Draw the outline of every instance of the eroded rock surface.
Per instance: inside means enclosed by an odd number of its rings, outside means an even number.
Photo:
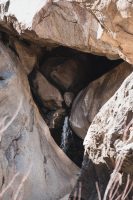
[[[96,53],[102,55],[106,55],[111,58],[115,59],[119,56],[128,62],[133,63],[133,49],[130,44],[133,39],[133,23],[132,25],[133,17],[133,5],[132,1],[124,0],[117,0],[111,1],[107,0],[102,0],[98,1],[94,0],[90,1],[90,0],[81,1],[75,0],[67,1],[58,0],[60,1],[52,0],[41,0],[37,1],[25,0],[19,2],[19,4],[17,0],[2,0],[0,3],[1,10],[0,17],[0,23],[2,27],[16,35],[21,35],[21,37],[29,39],[33,41],[37,41],[42,45],[49,45],[54,46],[60,44],[73,48],[88,52]]]
[[[49,128],[53,129],[57,129],[56,131],[56,132],[60,131],[58,129],[61,128],[62,128],[62,124],[65,116],[66,114],[65,109],[58,109],[55,111],[53,111],[49,113],[49,115],[46,120],[47,123]],[[56,134],[58,134],[57,132]]]
[[[39,2],[29,0],[25,0],[19,3],[17,0],[10,0],[10,2],[7,0],[3,0],[0,5],[1,9],[1,16],[0,14],[1,23],[0,24],[9,31],[10,31],[14,34],[19,34],[23,37],[32,40],[40,42],[40,44],[51,44],[52,46],[56,44],[60,44],[64,45],[84,51],[95,51],[98,53],[102,52],[103,53],[116,56],[117,53],[116,50],[112,49],[110,45],[105,44],[101,41],[96,45],[95,43],[97,39],[97,31],[100,25],[96,18],[94,17],[92,13],[87,10],[86,7],[82,7],[76,0],[71,1],[41,0],[37,1]],[[92,31],[89,30],[90,25]],[[23,9],[23,14],[21,13]]]
[[[6,39],[6,44],[16,52],[16,56],[0,43],[0,118],[0,187],[3,194],[3,200],[17,199],[18,193],[20,199],[29,200],[55,200],[67,198],[73,187],[77,177],[78,169],[65,155],[57,146],[52,139],[47,126],[41,117],[31,97],[26,74],[28,75],[32,70],[34,66],[46,77],[46,81],[42,80],[36,84],[36,88],[41,88],[38,93],[43,101],[43,109],[47,112],[44,107],[48,108],[47,116],[51,113],[51,129],[60,123],[63,119],[66,111],[68,112],[64,122],[62,136],[62,140],[66,145],[69,137],[65,138],[67,132],[71,137],[71,132],[68,121],[69,112],[73,98],[67,93],[75,95],[86,85],[80,85],[84,79],[81,76],[84,63],[88,63],[89,69],[97,73],[92,77],[88,76],[86,80],[85,84],[97,78],[102,74],[103,66],[99,65],[100,71],[92,69],[93,66],[86,56],[81,55],[78,61],[79,52],[75,57],[64,56],[64,51],[57,59],[56,55],[51,56],[53,47],[64,46],[85,52],[89,52],[93,54],[106,56],[111,59],[116,59],[121,58],[131,64],[133,64],[133,49],[132,45],[133,39],[133,3],[129,0],[22,0],[0,0],[0,29],[4,34],[6,31],[8,38],[13,37],[13,46],[10,45]],[[121,172],[125,174],[133,175],[133,169],[132,165],[133,155],[133,135],[132,131],[133,101],[133,88],[132,84],[133,74],[128,77],[121,86],[122,81],[132,72],[132,67],[125,63],[92,83],[84,90],[80,92],[73,105],[71,119],[72,125],[74,130],[80,137],[84,138],[87,130],[91,122],[92,122],[84,142],[85,146],[85,157],[78,183],[72,193],[72,199],[78,198],[85,200],[91,200],[98,199],[95,184],[97,180],[100,184],[100,191],[103,197],[114,163],[121,154],[124,159]],[[56,93],[60,101],[47,99],[47,95],[50,90]],[[16,176],[13,182],[13,186],[4,193],[4,189],[9,183],[16,173]],[[24,183],[19,191],[18,187],[23,177]],[[36,45],[41,51],[38,59]],[[56,87],[58,86],[62,94],[55,92]],[[103,107],[103,105],[110,97],[110,99]],[[43,50],[49,50],[49,52],[43,52]],[[49,82],[55,85],[55,89]],[[115,94],[115,92],[120,86],[120,88]],[[51,108],[52,112],[48,113]],[[25,69],[25,74],[22,69]],[[122,186],[125,186],[122,181]]]
[[[132,66],[125,62],[115,68],[98,79],[89,84],[88,87],[81,91],[74,101],[72,106],[71,115],[70,119],[71,125],[76,134],[81,137],[84,138],[87,133],[87,131],[95,116],[99,111],[102,106],[108,101],[117,90],[120,86],[124,80],[133,70]],[[106,114],[105,117],[107,117]]]
[[[133,161],[133,132],[132,134],[133,126],[133,99],[133,82],[132,84],[133,76],[133,71],[124,81],[120,87],[115,93],[103,106],[95,117],[90,126],[87,134],[84,141],[85,149],[85,154],[80,175],[76,185],[69,198],[71,200],[75,198],[79,198],[85,200],[91,200],[95,199],[98,200],[98,192],[99,190],[102,199],[108,199],[114,195],[114,199],[119,196],[122,199],[122,194],[126,187],[127,180],[132,183],[133,171],[132,163]],[[132,200],[133,194],[132,186],[127,195],[126,199]],[[118,191],[114,188],[112,195],[111,195],[113,184],[114,186],[116,181],[116,187],[118,187]],[[98,185],[98,190],[96,189]]]
[[[18,41],[14,39],[14,47],[19,57],[21,63],[26,73],[29,74],[37,64],[38,55],[39,53],[39,49],[37,47],[33,46],[33,47],[29,45],[28,47],[28,45],[24,45],[23,42]]]
[[[65,92],[64,94],[64,98],[65,104],[69,107],[70,107],[74,98],[74,94],[71,92]]]
[[[100,110],[98,114],[97,114],[88,130],[88,132],[85,138],[84,143],[86,151],[87,152],[90,159],[96,164],[102,163],[106,163],[110,166],[108,162],[110,160],[114,160],[119,157],[122,156],[123,160],[122,167],[123,172],[130,173],[128,174],[133,174],[133,169],[132,165],[133,157],[133,134],[132,130],[133,130],[132,126],[133,110],[133,96],[132,98],[133,92],[133,82],[132,84],[133,77],[133,73],[130,74],[125,80],[122,84],[121,86],[112,97],[106,103]]]
[[[82,89],[86,83],[86,82],[90,80],[90,77],[88,77],[89,72],[88,67],[89,69],[90,62],[89,64],[86,62],[81,62],[80,59],[63,57],[58,56],[56,57],[49,57],[40,67],[41,72],[59,88],[64,92],[67,92],[65,91],[76,93]],[[91,59],[90,60],[91,62]]]
[[[0,67],[0,123],[0,172],[0,187],[2,192],[0,197],[4,200],[18,199],[18,197],[27,200],[57,200],[62,198],[66,195],[71,192],[77,176],[78,168],[71,162],[57,145],[56,145],[51,136],[47,126],[41,117],[32,99],[26,75],[23,72],[19,62],[15,55],[0,42],[0,58],[1,62]],[[4,193],[4,190],[15,175],[15,177],[11,187],[9,187]],[[22,180],[23,180],[21,187],[19,187]]]
[[[36,76],[33,83],[34,85],[34,90],[37,91],[38,96],[40,97],[42,101],[46,108],[51,109],[49,110],[54,110],[58,108],[61,108],[62,106],[63,99],[58,89],[48,82],[48,80],[39,72],[37,72]]]

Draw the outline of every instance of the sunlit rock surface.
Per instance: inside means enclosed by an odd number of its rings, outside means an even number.
[[[43,64],[47,59],[48,51],[45,55],[43,50],[47,50],[52,52],[53,48],[58,46],[67,47],[97,55],[105,56],[113,60],[120,58],[133,65],[133,4],[131,0],[26,0],[0,0],[0,31],[6,32],[9,37],[6,43],[16,54],[16,55],[0,44],[0,121],[0,184],[1,191],[0,196],[4,200],[16,199],[19,194],[19,199],[30,200],[50,200],[67,199],[70,192],[73,199],[93,200],[98,198],[95,182],[98,180],[100,184],[100,191],[103,196],[111,171],[117,157],[122,155],[123,159],[121,173],[126,174],[133,175],[133,169],[132,165],[133,159],[133,140],[132,125],[133,89],[132,85],[133,73],[124,81],[129,74],[125,71],[128,70],[127,63],[122,71],[116,69],[112,77],[111,72],[90,84],[85,90],[81,92],[74,102],[73,107],[76,111],[73,128],[80,137],[84,138],[88,127],[92,121],[84,142],[85,148],[85,156],[82,169],[79,177],[79,181],[71,194],[71,192],[76,181],[79,170],[65,155],[52,139],[47,126],[41,117],[31,97],[27,79],[27,75],[31,72],[34,67],[43,73]],[[64,121],[61,140],[62,148],[66,151],[68,147],[68,139],[71,135],[68,118],[73,100],[75,96],[84,86],[77,90],[77,85],[71,90],[75,78],[82,73],[72,70],[68,61],[68,66],[66,71],[59,66],[64,66],[59,58],[58,68],[46,78],[59,89],[64,98],[63,103],[63,110],[59,108],[52,113],[52,125],[58,120],[59,112],[67,112],[67,116]],[[95,68],[90,61],[86,60],[90,64],[86,65],[93,71]],[[101,70],[100,74],[96,73],[99,77],[104,67],[103,62],[102,65],[98,65]],[[13,185],[6,190],[6,186],[9,185],[13,177]],[[72,92],[73,96],[67,95],[66,97],[63,92]],[[36,46],[41,50],[38,57]],[[97,75],[90,80],[88,75],[88,81],[96,79]],[[52,62],[52,55],[48,62]],[[77,98],[80,103],[75,104]],[[79,86],[82,81],[78,79]],[[13,38],[12,45],[10,42],[12,37]],[[51,68],[49,64],[48,73]],[[120,88],[122,81],[124,82]],[[0,33],[0,38],[3,39]],[[41,104],[39,108],[41,110]]]
[[[48,128],[44,121],[41,117],[32,99],[26,75],[21,69],[20,63],[13,53],[0,42],[0,58],[1,62],[0,67],[0,144],[0,189],[1,187],[0,196],[3,200],[8,200],[21,198],[25,200],[58,200],[70,193],[77,178],[78,168],[67,157],[59,147],[55,143],[51,136]]]
[[[0,17],[0,23],[2,27],[14,34],[20,35],[21,37],[29,39],[35,42],[36,41],[42,45],[52,45],[61,44],[73,48],[88,52],[96,53],[102,55],[106,55],[109,57],[114,59],[120,57],[129,62],[133,64],[133,49],[131,45],[130,45],[133,40],[133,23],[132,25],[133,17],[133,6],[132,1],[124,0],[116,0],[112,1],[108,0],[102,0],[98,1],[94,0],[88,0],[82,1],[74,0],[68,1],[70,0],[38,0],[40,1],[32,0],[25,0],[21,1],[13,0],[2,0],[0,3],[1,10]]]
[[[127,173],[133,174],[133,169],[132,165],[133,157],[133,134],[132,130],[133,130],[132,126],[133,112],[133,82],[132,84],[133,76],[133,72],[124,81],[121,86],[111,98],[105,104],[100,110],[94,119],[89,129],[84,141],[85,149],[87,153],[89,158],[96,164],[103,163],[107,163],[109,166],[109,160],[112,161],[121,156],[123,157],[122,170]]]
[[[78,136],[79,136],[84,139],[84,138],[87,133],[87,131],[95,116],[99,111],[102,106],[112,97],[117,90],[128,75],[133,71],[133,67],[129,64],[125,62],[124,62],[112,70],[107,73],[96,80],[90,83],[87,88],[83,89],[78,95],[74,101],[73,104],[71,112],[70,120],[72,128]]]
[[[107,191],[111,195],[113,184],[119,188],[116,193],[115,187],[112,194],[116,200],[115,195],[121,197],[123,191],[125,191],[126,185],[128,180],[129,184],[132,184],[133,168],[133,131],[133,92],[133,71],[124,81],[122,84],[112,97],[104,104],[100,110],[96,115],[89,128],[86,136],[84,140],[85,154],[80,175],[74,189],[70,195],[69,200],[78,199],[80,193],[80,199],[87,200],[91,200],[95,199],[98,200],[98,192],[99,190],[102,199],[109,199]],[[132,199],[133,195],[132,186],[127,195],[127,199]],[[102,93],[105,90],[100,90],[101,96],[102,98]],[[118,79],[123,76],[118,75]],[[108,89],[109,91],[108,85],[106,83]],[[94,106],[96,103],[94,100]],[[98,190],[96,189],[98,185]],[[113,177],[113,180],[110,178]],[[117,72],[116,75],[117,78]]]

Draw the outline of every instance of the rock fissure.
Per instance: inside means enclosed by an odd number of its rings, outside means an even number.
[[[132,124],[133,112],[133,91],[132,80],[133,72],[132,23],[133,9],[131,1],[111,0],[107,1],[103,0],[80,1],[76,0],[65,1],[25,0],[21,1],[13,0],[0,0],[0,7],[0,126],[0,198],[3,200],[14,200],[12,198],[24,200],[95,200],[102,199],[106,200],[110,199],[114,200],[119,199],[132,200],[133,194],[133,128]]]

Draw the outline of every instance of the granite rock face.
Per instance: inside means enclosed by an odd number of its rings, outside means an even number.
[[[86,136],[84,140],[85,152],[84,160],[82,164],[82,168],[76,185],[69,198],[69,200],[72,200],[79,197],[79,191],[80,193],[80,199],[87,200],[91,200],[95,199],[98,200],[98,191],[96,186],[96,182],[99,189],[100,193],[102,199],[108,199],[111,194],[111,190],[114,185],[119,188],[116,193],[115,187],[113,191],[115,194],[114,199],[119,196],[121,197],[126,187],[127,179],[131,185],[132,184],[133,170],[132,164],[133,160],[133,99],[133,82],[132,84],[133,76],[133,71],[130,75],[126,78],[122,84],[112,97],[105,103],[96,115],[93,120],[89,128]],[[133,191],[131,186],[131,189],[127,196],[127,199],[132,199],[133,195]]]
[[[9,32],[15,35],[19,35],[23,38],[38,42],[42,45],[49,45],[54,46],[58,44],[64,45],[73,48],[102,55],[106,55],[111,58],[115,59],[120,57],[129,62],[133,64],[133,49],[130,44],[133,39],[133,27],[132,23],[133,19],[133,12],[132,10],[133,6],[132,1],[124,0],[116,0],[112,1],[108,0],[90,0],[81,1],[75,0],[67,1],[57,0],[41,0],[37,1],[25,0],[19,2],[19,4],[17,0],[2,0],[0,3],[1,10],[0,17],[0,25]]]
[[[131,73],[125,80],[120,87],[112,97],[105,104],[100,110],[96,116],[95,117],[89,129],[84,141],[85,149],[88,154],[89,158],[96,164],[103,163],[107,163],[108,165],[108,161],[112,159],[113,160],[121,156],[124,158],[122,166],[122,171],[131,174],[133,174],[132,160],[133,160],[133,134],[132,130],[133,106],[133,82],[132,84],[133,77],[133,73]]]
[[[128,63],[124,62],[112,70],[107,73],[96,80],[90,83],[87,88],[83,89],[78,95],[74,101],[73,104],[71,112],[70,120],[72,128],[78,136],[79,136],[84,139],[84,138],[87,133],[87,131],[95,116],[99,111],[102,106],[108,101],[117,90],[125,79],[133,70],[132,66]]]
[[[123,184],[119,184],[121,188],[115,195],[121,196],[123,191],[125,190],[126,184],[127,176],[131,178],[128,180],[132,183],[133,169],[132,165],[133,157],[133,135],[132,131],[133,119],[133,103],[132,99],[133,91],[133,85],[132,81],[133,77],[133,73],[131,73],[125,80],[120,87],[112,97],[105,104],[100,110],[94,119],[88,130],[87,134],[84,141],[85,149],[85,156],[80,176],[74,190],[71,195],[69,199],[73,199],[75,192],[79,187],[79,183],[82,184],[82,191],[81,198],[85,200],[88,199],[98,199],[98,194],[95,187],[92,188],[92,191],[90,191],[91,184],[88,180],[92,179],[94,184],[95,181],[99,184],[99,188],[102,198],[107,199],[110,191],[111,191],[111,184],[115,182],[119,175],[117,186],[119,181],[122,181]],[[126,199],[132,199],[133,195],[132,186],[129,195]]]
[[[19,61],[15,55],[6,47],[0,42],[0,58],[1,62],[0,67],[0,116],[1,120],[0,129],[0,143],[1,141],[0,150],[0,196],[3,200],[16,199],[21,198],[31,200],[40,200],[44,199],[51,200],[60,199],[70,193],[76,180],[78,169],[73,162],[69,160],[59,147],[55,143],[50,134],[48,127],[40,115],[37,108],[32,99],[26,75],[23,71]],[[11,180],[12,182],[10,187]]]

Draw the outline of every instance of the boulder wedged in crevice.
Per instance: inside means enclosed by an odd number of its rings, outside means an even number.
[[[53,49],[52,49],[49,54],[40,64],[39,69],[44,76],[63,93],[66,92],[71,92],[75,95],[82,89],[86,87],[88,83],[96,79],[105,73],[114,68],[123,61],[121,60],[110,60],[105,57],[101,56],[97,56],[92,54],[85,53],[67,48],[63,47],[58,47]]]
[[[44,62],[42,59],[39,66],[33,70],[29,77],[29,80],[35,101],[38,106],[39,110],[48,126],[53,137],[58,145],[61,146],[62,140],[65,133],[67,150],[65,152],[72,161],[74,161],[81,168],[83,153],[83,148],[82,143],[84,141],[74,134],[70,127],[70,123],[69,122],[66,129],[66,133],[63,132],[63,128],[65,120],[65,118],[70,116],[71,108],[74,98],[78,91],[83,88],[87,86],[89,82],[90,82],[106,72],[116,67],[119,63],[123,62],[121,60],[111,61],[104,57],[96,56],[90,54],[84,53],[63,47],[58,47],[54,49],[49,51],[43,54],[48,56],[44,57]],[[47,84],[43,85],[41,80],[37,84],[36,78],[38,73],[39,75],[41,71],[41,79],[47,80],[51,86],[51,84],[58,89],[58,93],[62,94],[63,99],[61,108],[55,106],[58,102],[57,95],[54,95],[53,90],[46,86]],[[57,76],[57,79],[54,79],[53,75],[55,72]],[[37,92],[41,91],[41,95]],[[48,100],[46,105],[46,99]],[[55,101],[50,101],[50,99],[53,100]]]
[[[111,61],[104,57],[96,56],[60,46],[56,48],[50,50],[42,48],[41,50],[41,54],[38,60],[39,60],[38,65],[34,67],[33,71],[28,76],[31,89],[33,97],[36,103],[43,118],[47,124],[50,129],[51,134],[58,145],[61,146],[61,142],[63,133],[63,129],[65,118],[70,116],[71,107],[74,99],[76,95],[80,90],[88,85],[88,83],[100,76],[102,74],[110,70],[115,67],[122,62],[121,60]],[[66,129],[72,133],[67,136],[67,132],[66,130],[67,142],[68,150],[65,152],[71,160],[81,167],[82,163],[83,153],[83,140],[74,134],[70,127],[70,123],[67,124],[68,128]],[[54,79],[52,75],[56,72],[57,78],[58,79]],[[64,83],[69,83],[65,88]]]
[[[39,96],[43,103],[46,108],[49,109],[55,110],[59,108],[62,108],[62,105],[63,99],[58,89],[48,82],[46,78],[38,71],[36,74],[36,76],[34,80],[33,79],[34,90],[36,90],[38,96]]]
[[[32,99],[28,82],[27,77],[23,70],[17,57],[6,47],[0,42],[0,57],[1,61],[0,68],[0,115],[1,119],[0,140],[0,186],[2,193],[2,200],[10,200],[16,198],[21,198],[31,200],[40,200],[44,199],[51,200],[60,199],[71,192],[72,189],[77,178],[77,174],[79,171],[78,167],[71,161],[55,143],[50,134],[48,127],[40,115],[36,106]],[[5,187],[9,186],[8,189]],[[10,184],[12,180],[11,187]]]

